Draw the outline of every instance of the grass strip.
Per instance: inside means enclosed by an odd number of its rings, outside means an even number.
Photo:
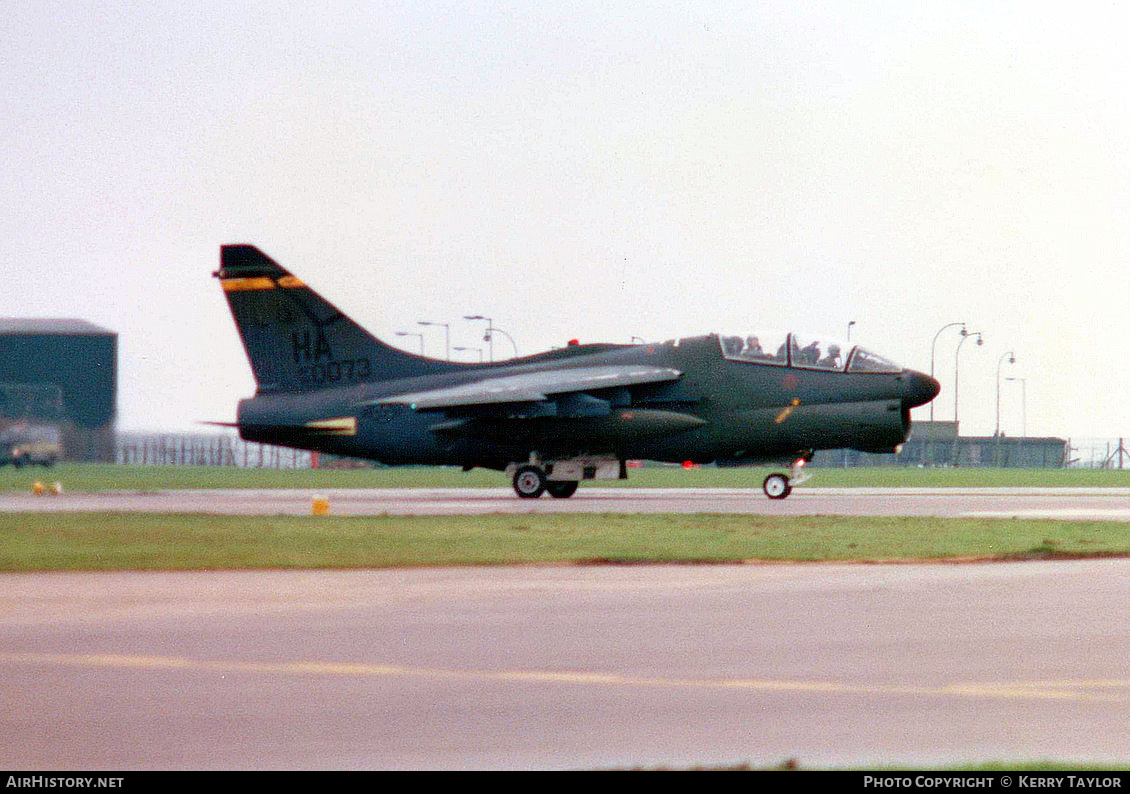
[[[79,570],[172,570],[281,568],[370,568],[455,565],[573,564],[718,563],[756,560],[790,562],[825,561],[883,562],[908,561],[1056,559],[1130,555],[1130,524],[1047,520],[898,517],[786,517],[709,514],[688,515],[560,514],[497,515],[466,517],[211,516],[207,515],[88,513],[0,514],[0,571]]]

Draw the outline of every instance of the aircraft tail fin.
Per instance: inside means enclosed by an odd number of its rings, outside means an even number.
[[[255,376],[259,393],[300,391],[364,381],[374,381],[428,374],[448,370],[450,364],[401,351],[380,341],[253,245],[221,245],[221,265],[215,275],[220,281]]]

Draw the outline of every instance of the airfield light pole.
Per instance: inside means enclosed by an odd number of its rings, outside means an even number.
[[[934,336],[931,347],[931,364],[930,373],[931,377],[935,377],[935,371],[934,367],[936,342],[943,331],[951,327],[961,326],[962,330],[962,336],[964,337],[966,333],[964,322],[953,322],[942,326]],[[930,401],[930,427],[928,437],[928,446],[931,464],[936,463],[934,452],[934,401]]]
[[[1003,354],[998,361],[996,376],[996,415],[995,438],[995,458],[994,465],[1000,466],[1000,384],[1001,380],[1000,375],[1001,367],[1007,357],[1010,365],[1015,363],[1014,352],[1010,351]]]
[[[483,360],[483,352],[481,347],[473,347],[457,346],[451,349],[461,352],[468,351],[472,351],[477,352],[480,364]]]
[[[424,356],[424,343],[423,334],[419,333],[404,332],[400,331],[394,332],[396,336],[402,336],[407,337],[409,336],[418,338],[420,343],[420,354]]]
[[[493,338],[492,334],[493,326],[493,322],[491,318],[480,315],[464,315],[463,319],[472,321],[485,320],[487,323],[487,328],[484,334],[483,341],[489,343],[489,360],[493,363]]]
[[[490,332],[494,332],[499,333],[505,336],[511,343],[513,347],[514,351],[514,356],[516,359],[519,355],[517,346],[512,337],[505,331],[496,327],[492,327],[487,330]]]
[[[1026,422],[1026,378],[1007,377],[1006,381],[1016,381],[1020,382],[1022,389],[1022,433],[1021,438],[1018,442],[1019,457],[1023,465],[1024,447],[1027,435]]]
[[[445,330],[445,347],[446,359],[450,361],[450,352],[451,348],[450,343],[450,324],[448,323],[433,322],[427,321],[418,321],[418,325],[425,326],[442,326]]]
[[[959,365],[959,358],[961,347],[969,338],[976,337],[978,346],[983,345],[983,340],[980,332],[967,332],[964,328],[962,332],[962,337],[958,344],[955,355],[955,376],[954,399],[955,406],[954,413],[955,432],[954,451],[954,463],[957,464],[957,457],[959,450],[957,432],[958,425]]]
[[[847,332],[846,341],[850,343],[852,327],[856,324],[856,320],[851,320],[847,325]],[[844,447],[842,454],[843,469],[848,467],[848,449]],[[850,354],[850,345],[848,351]]]
[[[955,355],[955,375],[954,402],[955,404],[954,417],[955,426],[958,421],[958,392],[959,382],[958,378],[959,362],[959,356],[962,345],[970,338],[976,337],[978,346],[983,345],[983,340],[980,332],[964,332],[957,347]]]
[[[1026,428],[1026,378],[1010,377],[1006,377],[1005,381],[1020,382],[1022,389],[1022,437],[1026,438],[1027,433]]]
[[[967,333],[964,322],[953,322],[942,326],[935,335],[932,342],[931,351],[931,364],[930,373],[931,377],[935,377],[935,355],[936,343],[942,332],[951,327],[961,326],[962,330],[961,334],[963,338],[967,336]],[[933,407],[934,401],[930,402],[930,421],[933,422],[934,418]]]

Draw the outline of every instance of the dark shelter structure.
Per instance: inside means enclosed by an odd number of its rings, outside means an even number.
[[[53,426],[59,431],[64,459],[80,461],[112,461],[114,457],[114,440],[117,388],[117,334],[79,319],[42,319],[0,318],[0,429],[20,423]]]

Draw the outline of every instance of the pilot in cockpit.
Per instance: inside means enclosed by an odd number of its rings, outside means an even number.
[[[830,345],[826,356],[817,362],[817,366],[830,369],[836,369],[840,368],[842,364],[839,345]]]
[[[799,351],[799,363],[803,364],[816,365],[820,356],[819,343],[814,341]]]
[[[766,357],[759,340],[757,336],[752,335],[747,337],[745,347],[742,352],[742,357],[749,359],[761,359]]]

